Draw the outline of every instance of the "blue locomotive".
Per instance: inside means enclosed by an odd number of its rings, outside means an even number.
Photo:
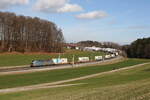
[[[62,59],[58,58],[53,58],[55,59],[47,60],[33,60],[31,64],[31,67],[35,67],[48,66],[62,64],[67,64],[68,62],[67,58],[60,58]]]
[[[54,65],[54,62],[51,60],[33,60],[31,64],[31,67],[36,67],[47,66]]]

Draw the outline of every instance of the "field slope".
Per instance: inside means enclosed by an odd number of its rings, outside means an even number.
[[[82,84],[78,86],[63,87],[55,88],[43,89],[30,91],[24,92],[20,92],[4,94],[0,94],[0,100],[150,100],[150,64],[146,64],[146,65],[141,66],[127,70],[120,71],[113,73],[106,74],[87,79],[76,81],[69,83],[64,83],[67,84],[72,84],[85,83],[87,84]]]
[[[4,75],[0,75],[0,89],[9,88],[24,86],[32,85],[37,84],[47,83],[59,81],[64,80],[75,78],[76,78],[84,76],[98,73],[103,72],[110,71],[116,69],[122,68],[139,64],[147,62],[149,62],[149,60],[130,59],[129,59],[127,60],[113,64],[105,65],[100,65],[92,66],[77,68],[64,69],[54,70],[49,71],[37,72],[22,74]]]

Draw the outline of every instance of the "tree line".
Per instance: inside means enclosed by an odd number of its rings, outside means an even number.
[[[150,58],[150,37],[148,38],[138,39],[135,41],[130,44],[132,45],[127,45],[123,46],[123,49],[126,53],[128,57],[133,58]]]
[[[63,50],[63,45],[64,39],[63,34],[61,29],[60,29],[52,22],[35,17],[36,18],[21,16],[17,16],[16,14],[12,13],[4,12],[0,12],[0,52],[10,52],[14,51],[21,52],[62,52]]]

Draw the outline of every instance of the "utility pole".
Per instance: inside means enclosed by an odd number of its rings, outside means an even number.
[[[90,56],[90,60],[92,63],[93,58],[92,60],[92,53]]]
[[[59,60],[61,56],[59,52],[59,58],[58,56]]]
[[[57,63],[60,63],[60,52],[59,55],[57,59]]]
[[[72,67],[74,67],[74,56],[73,54],[72,63]]]

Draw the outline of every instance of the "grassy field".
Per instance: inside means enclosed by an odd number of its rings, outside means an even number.
[[[70,79],[83,76],[94,74],[107,71],[111,71],[112,70],[121,68],[138,64],[146,62],[149,62],[149,60],[130,59],[117,63],[108,65],[101,65],[85,67],[77,68],[63,69],[47,71],[41,72],[37,72],[25,74],[9,75],[1,75],[0,78],[0,89],[5,88],[9,88],[13,87],[24,86],[36,84],[52,82],[63,80]]]
[[[78,81],[72,82],[70,83],[87,83],[82,85],[77,86],[63,87],[59,88],[45,89],[36,90],[24,92],[14,93],[4,94],[0,94],[0,100],[150,100],[150,64],[148,64],[143,66],[127,70],[117,72],[104,75],[102,75],[92,78]]]
[[[59,56],[59,54],[0,54],[0,67],[11,66],[27,65],[29,65],[32,61],[33,60],[44,60],[54,58],[58,58]],[[91,58],[89,59],[94,59],[95,56],[98,56],[106,54],[102,52],[93,52],[83,51],[71,50],[67,50],[66,53],[60,54],[60,57],[63,58],[68,58],[69,62],[70,61],[72,60],[72,56],[75,55],[75,61],[79,60],[78,59],[78,57],[82,57],[86,56]]]

